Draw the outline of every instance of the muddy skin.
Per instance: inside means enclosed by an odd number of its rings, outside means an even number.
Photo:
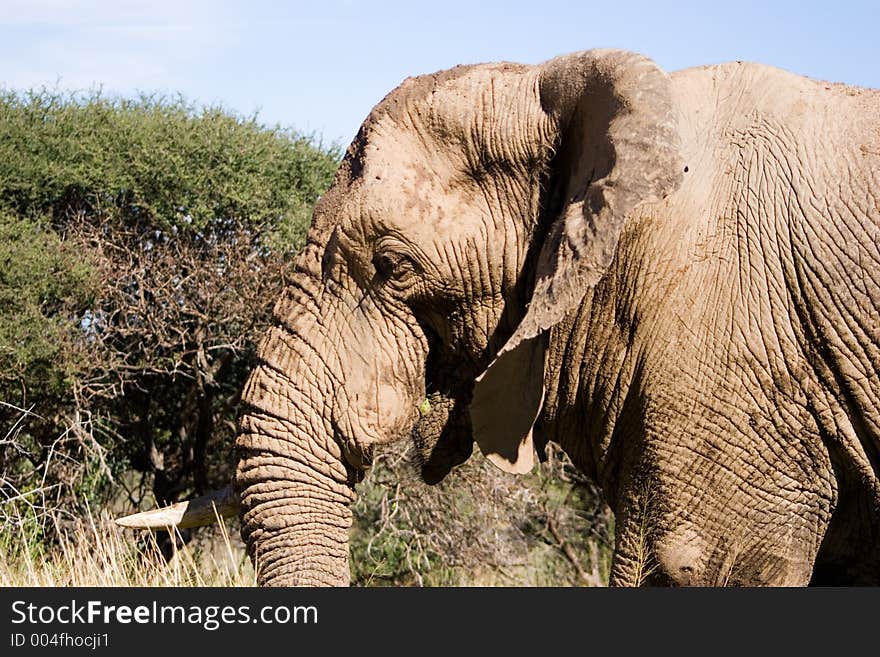
[[[549,440],[557,443],[602,489],[616,516],[612,585],[804,585],[814,583],[880,584],[880,92],[809,80],[774,68],[739,62],[666,73],[646,56],[600,49],[567,55],[535,66],[502,63],[460,67],[405,81],[374,108],[349,148],[331,188],[318,202],[307,241],[243,393],[235,485],[242,502],[242,532],[264,585],[346,585],[353,487],[378,445],[412,439],[425,481],[436,484],[477,445],[493,463],[511,472],[528,472]]]

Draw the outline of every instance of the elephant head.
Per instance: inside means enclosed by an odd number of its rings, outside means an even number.
[[[422,475],[434,483],[470,455],[473,441],[499,466],[518,473],[530,469],[543,444],[532,432],[543,405],[546,332],[575,307],[611,260],[624,217],[639,202],[659,199],[677,186],[681,172],[677,132],[667,76],[647,58],[621,51],[587,51],[531,67],[505,63],[461,67],[405,81],[374,108],[345,154],[332,186],[317,204],[306,247],[297,259],[295,276],[275,308],[275,322],[259,345],[258,362],[243,391],[235,483],[241,502],[242,532],[257,567],[259,582],[270,585],[346,585],[349,578],[347,537],[353,489],[378,445],[412,437],[422,458]]]

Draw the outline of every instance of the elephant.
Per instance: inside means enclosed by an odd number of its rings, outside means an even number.
[[[529,472],[555,442],[601,489],[616,518],[610,585],[777,586],[879,583],[880,563],[880,91],[818,81],[764,65],[740,61],[667,73],[646,56],[622,50],[590,50],[561,56],[538,65],[497,63],[463,66],[407,79],[372,110],[348,148],[329,191],[320,198],[292,280],[278,302],[242,395],[234,481],[244,537],[262,585],[347,585],[352,493],[378,446],[412,439],[424,481],[434,484],[471,455],[474,443],[496,465],[512,473]]]

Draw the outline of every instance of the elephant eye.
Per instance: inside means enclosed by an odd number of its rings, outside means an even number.
[[[407,256],[400,254],[388,252],[383,252],[374,254],[372,261],[378,279],[384,282],[400,276],[412,262]]]
[[[392,277],[394,273],[395,264],[391,257],[385,254],[376,254],[373,258],[372,263],[375,269],[377,277],[386,280]]]

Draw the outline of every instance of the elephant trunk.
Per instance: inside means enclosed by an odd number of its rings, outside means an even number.
[[[326,407],[326,395],[322,394],[328,375],[325,363],[308,343],[282,326],[272,328],[258,351],[259,365],[253,370],[243,391],[243,406],[236,443],[237,459],[235,486],[241,501],[242,534],[254,563],[259,584],[273,586],[345,586],[349,584],[348,535],[352,520],[350,505],[354,498],[352,469],[346,462],[334,434]]]
[[[296,273],[275,306],[273,324],[257,349],[256,362],[243,389],[235,447],[237,465],[233,490],[240,501],[241,531],[256,570],[259,585],[340,586],[349,585],[348,543],[355,483],[370,462],[374,446],[405,438],[419,417],[419,404],[425,397],[425,363],[428,353],[428,342],[420,325],[405,311],[392,313],[338,272],[325,276],[321,267],[339,270],[343,265],[333,265],[338,244],[324,247],[325,241],[314,229],[310,241],[297,260]],[[203,520],[214,498],[193,507],[166,509],[160,519],[125,519],[128,526],[155,526],[156,522]]]

